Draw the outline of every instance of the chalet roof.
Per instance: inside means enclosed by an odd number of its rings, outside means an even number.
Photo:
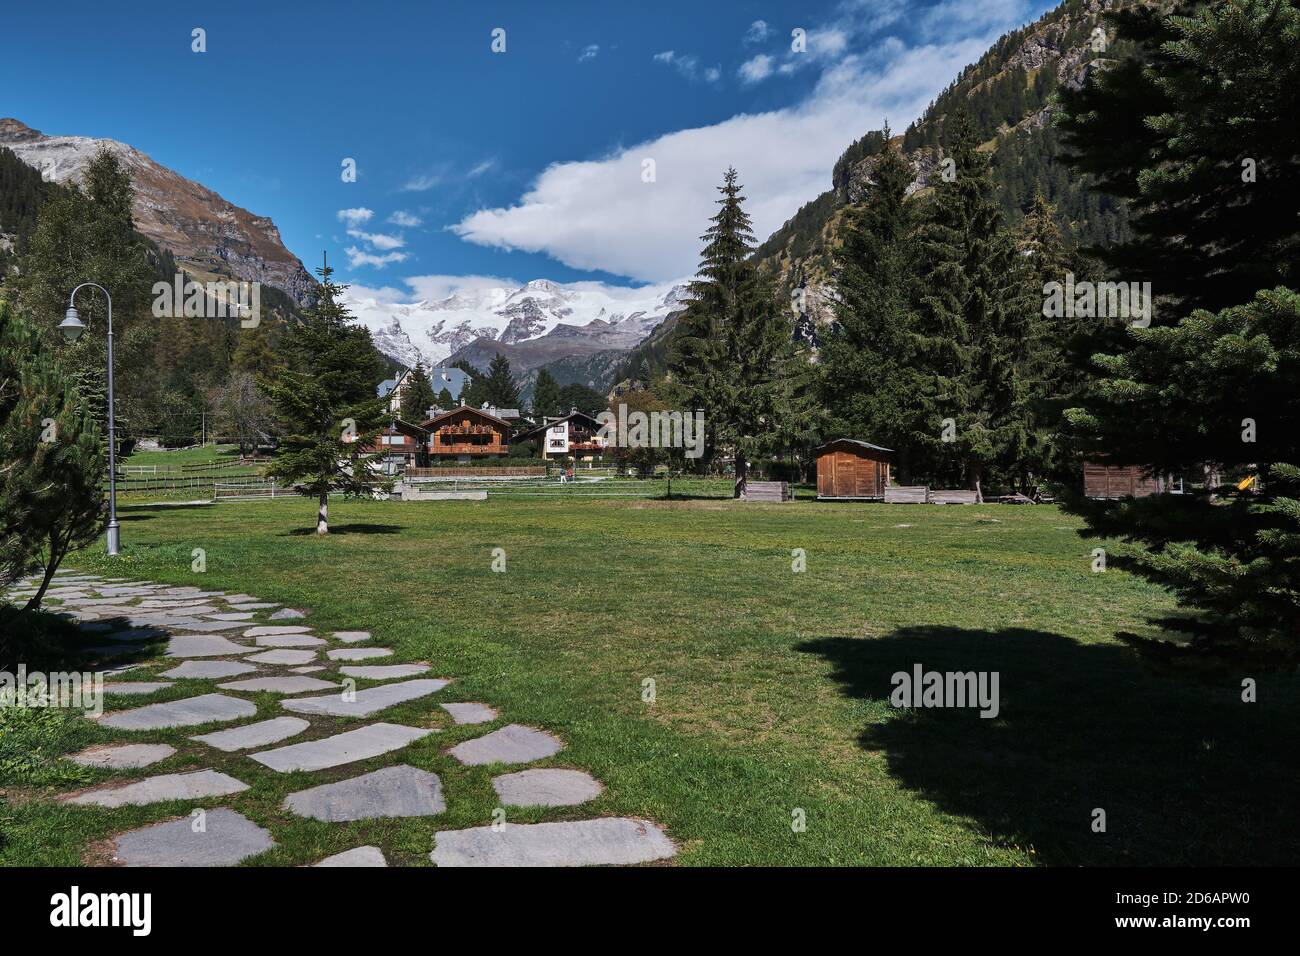
[[[432,431],[440,421],[463,412],[468,412],[500,424],[508,428],[510,424],[507,420],[482,409],[469,406],[462,405],[457,408],[442,413],[422,423],[421,428]]]
[[[384,433],[390,435],[396,432],[400,432],[415,437],[421,437],[427,434],[428,430],[420,425],[407,422],[399,418],[393,418],[388,426],[384,429]],[[420,433],[418,436],[412,433]]]
[[[568,415],[561,417],[551,418],[523,432],[516,436],[517,440],[533,437],[537,434],[563,422],[575,420],[594,428],[598,429],[602,426],[597,419],[585,413],[574,410]]]
[[[841,446],[846,445],[865,449],[869,450],[893,453],[895,450],[883,447],[862,440],[847,438],[838,438],[829,441],[813,450],[818,453],[836,446]]]
[[[377,387],[377,397],[385,397],[391,394],[393,390],[397,388],[409,374],[410,369],[404,369],[394,378],[383,380]]]

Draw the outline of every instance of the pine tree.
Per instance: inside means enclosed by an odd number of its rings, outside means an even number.
[[[449,410],[454,407],[455,402],[448,388],[443,387],[438,394],[436,403],[438,407],[444,410]]]
[[[401,416],[404,421],[419,423],[424,420],[428,409],[436,403],[437,397],[434,393],[429,377],[422,363],[417,361],[416,366],[410,372],[403,390],[401,404]]]
[[[861,200],[846,209],[842,244],[835,257],[835,323],[823,339],[820,366],[820,395],[831,416],[827,426],[834,437],[854,437],[896,449],[899,477],[905,483],[911,480],[914,434],[923,430],[926,424],[914,391],[911,300],[916,256],[916,204],[906,197],[914,175],[896,143],[890,142],[886,140]]]
[[[498,352],[491,361],[486,375],[482,380],[480,402],[485,401],[493,408],[517,408],[519,404],[519,387],[512,375],[510,361]]]
[[[1179,8],[1172,17],[1163,6],[1140,6],[1109,16],[1117,28],[1116,48],[1133,52],[1095,75],[1078,91],[1062,91],[1063,113],[1058,120],[1076,168],[1096,178],[1102,190],[1129,200],[1134,238],[1101,251],[1117,279],[1152,282],[1154,294],[1171,306],[1157,322],[1172,321],[1194,307],[1219,308],[1247,302],[1260,288],[1300,284],[1300,161],[1300,67],[1295,53],[1300,39],[1300,6],[1291,0],[1218,0]]]
[[[0,299],[0,589],[38,567],[43,573],[42,584],[25,609],[37,609],[53,576],[68,551],[94,540],[103,522],[105,465],[103,442],[95,420],[48,339],[34,325],[14,315],[8,303]]]
[[[321,278],[315,305],[304,314],[302,324],[292,328],[282,343],[287,365],[267,387],[280,419],[282,434],[273,464],[266,474],[318,500],[317,534],[328,534],[328,497],[333,492],[350,497],[368,497],[389,484],[378,472],[379,453],[366,451],[387,421],[387,399],[376,397],[375,389],[383,374],[383,362],[365,329],[350,324],[350,313],[338,298],[346,288],[331,281],[333,270],[327,266],[317,271]]]
[[[1282,288],[1260,292],[1250,303],[1215,313],[1199,310],[1175,326],[1127,330],[1128,348],[1101,360],[1103,375],[1084,404],[1067,412],[1073,450],[1080,456],[1104,452],[1108,464],[1139,464],[1156,474],[1198,478],[1210,461],[1228,482],[1217,487],[1186,481],[1183,494],[1108,501],[1072,500],[1071,508],[1086,517],[1091,536],[1120,539],[1124,544],[1108,547],[1110,564],[1131,570],[1172,590],[1190,614],[1161,621],[1172,632],[1193,635],[1192,647],[1244,658],[1254,656],[1292,667],[1300,661],[1300,387],[1300,294]],[[1243,489],[1235,482],[1253,477],[1258,479]]]
[[[703,408],[712,431],[712,446],[730,446],[735,452],[735,497],[744,495],[749,462],[774,446],[779,429],[777,419],[790,385],[785,371],[793,348],[791,319],[776,309],[772,289],[750,259],[754,239],[736,169],[729,168],[720,187],[719,209],[704,236],[698,277],[691,285],[692,300],[680,318],[671,367],[695,406]]]
[[[548,369],[542,367],[539,371],[534,387],[532,403],[532,410],[534,415],[540,423],[544,416],[554,416],[566,413],[560,406],[560,386],[554,377]]]
[[[934,472],[942,477],[963,479],[978,492],[987,476],[1023,484],[1029,434],[1028,397],[1023,378],[1035,302],[1030,301],[1021,258],[994,199],[986,155],[979,150],[975,128],[966,112],[959,111],[945,124],[950,135],[951,180],[943,176],[922,208],[918,233],[918,279],[914,294],[916,364],[910,379],[928,427],[913,434],[915,443],[930,454]]]

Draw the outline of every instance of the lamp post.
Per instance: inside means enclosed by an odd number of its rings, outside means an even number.
[[[107,392],[110,501],[110,515],[106,531],[108,555],[113,556],[119,555],[120,530],[116,512],[116,446],[115,442],[113,341],[111,296],[105,288],[95,283],[85,282],[72,289],[65,318],[58,328],[69,343],[75,342],[86,329],[74,304],[77,292],[86,287],[92,287],[103,293],[107,301]]]

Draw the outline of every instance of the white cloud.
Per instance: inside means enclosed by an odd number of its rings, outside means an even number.
[[[479,176],[491,169],[496,164],[496,160],[493,156],[477,164],[466,173],[468,178],[474,178]]]
[[[713,66],[701,70],[698,57],[692,54],[679,54],[672,50],[667,50],[654,55],[652,60],[672,67],[682,76],[691,81],[696,81],[702,79],[706,82],[715,83],[721,76],[721,67]]]
[[[390,264],[405,261],[408,257],[407,253],[393,251],[380,255],[376,255],[351,245],[345,249],[349,262],[349,266],[353,268],[368,266],[381,269]]]
[[[373,210],[363,207],[337,210],[337,218],[351,227],[355,227],[363,224],[369,221],[374,215]]]
[[[404,210],[398,210],[391,214],[386,221],[390,224],[402,227],[417,227],[421,225],[424,220]]]
[[[595,58],[598,54],[601,47],[597,44],[590,44],[585,47],[578,58],[579,63]]]
[[[754,20],[743,37],[743,42],[749,44],[760,43],[766,40],[773,32],[767,23],[763,20]]]
[[[829,185],[832,165],[852,139],[880,126],[887,115],[899,129],[916,116],[961,68],[981,55],[1004,24],[995,24],[984,35],[959,41],[908,48],[892,38],[826,67],[809,98],[794,106],[765,113],[742,114],[711,126],[676,131],[598,159],[557,163],[544,170],[514,206],[476,211],[452,227],[463,239],[486,246],[545,253],[571,267],[602,270],[644,281],[665,281],[695,272],[699,248],[698,237],[714,208],[715,188],[728,165],[735,165],[741,174],[756,235],[762,240]],[[656,160],[656,182],[641,182],[642,159]]]
[[[389,250],[403,247],[405,242],[403,237],[380,233],[369,233],[356,229],[348,229],[347,234],[352,237],[363,241],[380,250]]]
[[[407,180],[400,188],[403,191],[426,191],[433,188],[442,182],[443,178],[441,174],[419,174]]]
[[[737,72],[743,83],[750,84],[759,82],[771,74],[773,66],[773,58],[766,54],[758,54],[741,65]]]

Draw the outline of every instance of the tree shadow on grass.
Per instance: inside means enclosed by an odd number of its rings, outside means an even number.
[[[1249,672],[1202,678],[1154,671],[1123,645],[1082,644],[1055,633],[1017,629],[992,631],[914,626],[878,639],[833,637],[813,639],[796,648],[830,660],[847,697],[873,701],[881,717],[865,726],[858,740],[863,749],[882,752],[892,777],[948,813],[969,817],[997,843],[1032,848],[1044,863],[1071,865],[1211,865],[1294,864],[1300,857],[1300,768],[1300,677]],[[899,712],[890,707],[891,675],[920,663],[928,671],[997,671],[1001,711],[996,719],[981,719],[977,709],[926,708]],[[1241,702],[1241,679],[1258,680],[1258,703]],[[1091,831],[1094,807],[1106,810],[1106,833]]]
[[[397,534],[403,530],[402,526],[396,525],[372,523],[352,523],[348,524],[331,525],[327,537],[338,534],[380,534],[384,535]],[[315,528],[296,528],[282,533],[282,536],[316,536]]]

